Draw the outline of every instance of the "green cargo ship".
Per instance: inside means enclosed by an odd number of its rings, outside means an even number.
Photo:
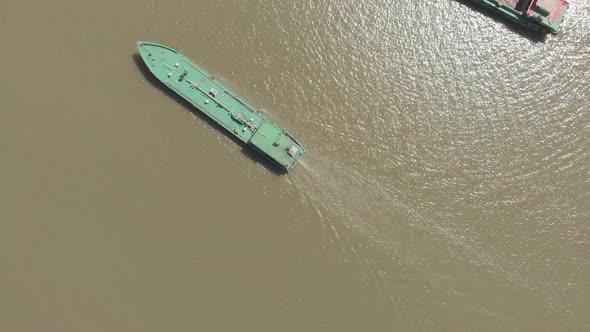
[[[206,115],[247,145],[264,156],[284,171],[289,171],[293,168],[304,152],[304,147],[284,129],[238,96],[199,66],[175,50],[166,46],[155,43],[139,41],[137,47],[140,55],[151,72],[170,89],[189,102],[201,112]]]
[[[565,0],[469,0],[478,4],[491,11],[499,14],[511,21],[531,30],[547,33],[551,33],[556,34],[569,7],[569,3]]]

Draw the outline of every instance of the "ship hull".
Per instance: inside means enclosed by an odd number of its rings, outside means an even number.
[[[284,129],[279,126],[271,119],[246,102],[216,79],[205,70],[177,51],[169,47],[155,43],[139,41],[137,45],[140,56],[152,74],[165,85],[181,97],[193,105],[196,109],[210,118],[238,139],[249,146],[275,164],[284,171],[290,171],[298,161],[304,152],[304,147]]]
[[[486,9],[499,15],[514,23],[531,30],[546,33],[556,34],[559,28],[569,7],[569,3],[564,0],[468,0],[479,5]]]

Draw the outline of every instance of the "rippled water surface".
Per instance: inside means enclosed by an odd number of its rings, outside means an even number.
[[[590,2],[571,0],[570,10],[558,35],[544,37],[526,32],[462,0],[388,1],[313,0],[299,1],[196,1],[78,2],[63,0],[39,4],[13,3],[0,5],[0,35],[5,66],[0,77],[0,331],[466,331],[574,331],[590,329],[590,113]],[[307,153],[291,174],[277,176],[258,158],[169,93],[148,75],[135,55],[136,40],[155,41],[178,49],[274,118],[305,144]]]

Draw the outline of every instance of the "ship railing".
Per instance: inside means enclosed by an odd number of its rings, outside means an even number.
[[[197,83],[194,81],[187,79],[187,81],[191,87],[195,88],[207,96],[223,108],[229,113],[231,118],[237,121],[238,123],[246,125],[250,130],[254,131],[256,128],[251,123],[250,119],[244,119],[242,114],[237,113],[225,105],[221,102],[215,97],[214,97],[203,89],[199,87]]]

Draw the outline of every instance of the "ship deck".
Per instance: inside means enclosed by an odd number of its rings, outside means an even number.
[[[496,1],[504,5],[513,9],[516,9],[520,1],[521,0],[498,0]]]
[[[532,30],[548,33],[556,33],[560,26],[569,7],[567,0],[470,0],[490,10],[503,16],[513,22]]]
[[[173,49],[155,43],[137,42],[138,49],[144,61],[152,73],[167,86],[193,105],[199,110],[230,132],[241,141],[259,150],[270,159],[289,171],[295,164],[303,153],[304,148],[282,128],[269,118],[239,97],[206,71]]]

